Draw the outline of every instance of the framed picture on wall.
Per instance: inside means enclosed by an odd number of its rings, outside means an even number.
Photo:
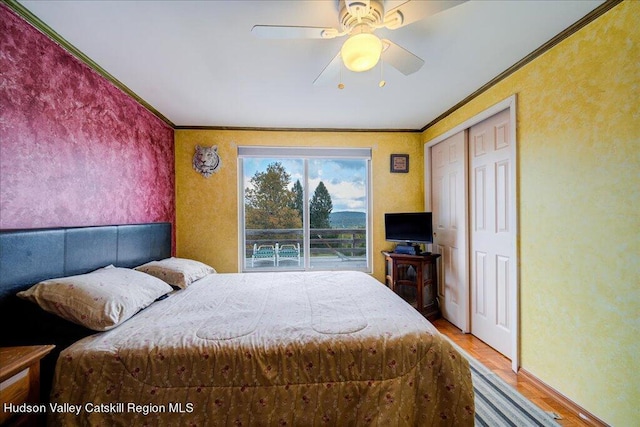
[[[390,159],[390,173],[409,173],[409,154],[391,154]]]

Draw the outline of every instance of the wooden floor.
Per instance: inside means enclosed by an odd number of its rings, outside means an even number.
[[[515,374],[511,369],[511,361],[471,334],[464,334],[456,327],[444,319],[439,319],[432,322],[441,333],[448,337],[465,351],[499,376],[518,391],[545,411],[554,412],[562,417],[557,422],[563,426],[590,426],[591,424],[584,421],[573,411],[555,398],[534,385],[531,381]]]

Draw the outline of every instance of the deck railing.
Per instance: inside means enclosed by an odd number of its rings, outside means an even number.
[[[327,229],[310,229],[310,256],[338,256],[342,255],[350,257],[364,257],[366,254],[366,230],[362,228],[331,228]],[[260,245],[291,244],[299,243],[303,248],[303,229],[247,229],[245,233],[246,244],[245,249],[245,253],[247,257],[251,256],[254,244]]]

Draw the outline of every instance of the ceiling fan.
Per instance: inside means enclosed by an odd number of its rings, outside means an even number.
[[[383,0],[339,0],[339,29],[332,28],[294,26],[256,25],[251,30],[255,37],[270,39],[331,39],[344,36],[348,36],[340,51],[314,81],[314,85],[325,81],[328,75],[333,75],[336,69],[341,67],[341,61],[347,69],[356,72],[371,70],[380,60],[392,66],[405,75],[409,75],[419,70],[424,65],[424,60],[398,45],[387,39],[381,39],[373,33],[378,29],[383,28],[394,30],[418,21],[466,1],[437,1],[409,0],[397,7],[385,12]],[[384,80],[379,85],[384,86]],[[343,88],[342,82],[338,87]]]

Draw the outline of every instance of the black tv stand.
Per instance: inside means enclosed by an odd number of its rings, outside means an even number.
[[[400,244],[396,245],[394,252],[394,253],[398,254],[413,255],[420,255],[421,253],[421,249],[419,244],[412,244],[409,242],[405,243],[407,244]]]

